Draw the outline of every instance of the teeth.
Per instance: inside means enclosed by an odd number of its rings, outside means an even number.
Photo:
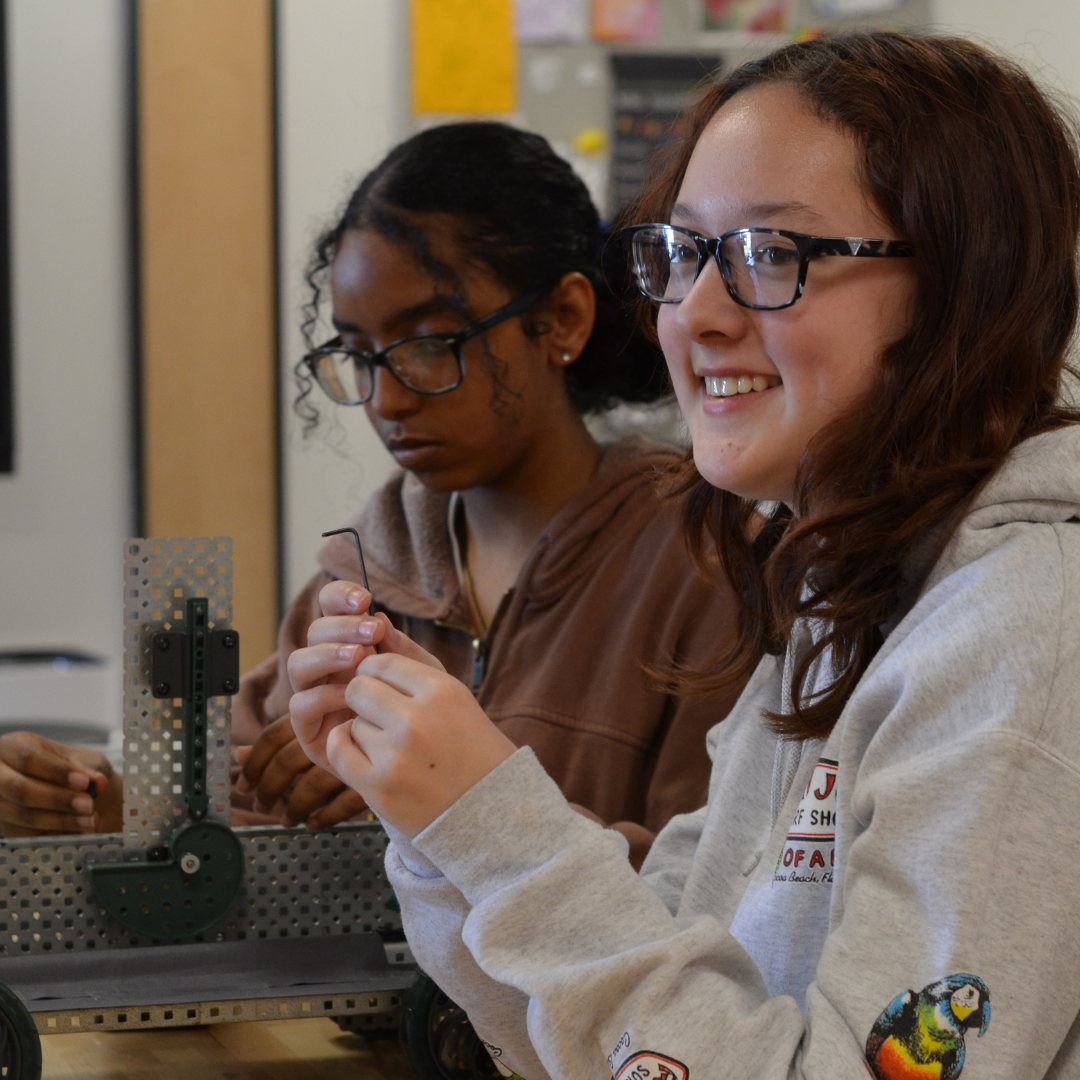
[[[703,378],[706,395],[714,397],[725,397],[765,390],[780,384],[780,378],[773,376],[755,375],[753,376],[729,377],[707,376]]]

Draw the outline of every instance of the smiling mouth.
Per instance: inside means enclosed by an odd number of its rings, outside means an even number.
[[[781,379],[777,376],[756,375],[752,376],[703,376],[706,397],[729,397],[741,394],[765,391],[781,384]]]

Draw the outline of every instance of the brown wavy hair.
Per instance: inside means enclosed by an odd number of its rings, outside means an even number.
[[[683,691],[712,691],[747,676],[763,653],[781,653],[798,617],[825,619],[829,632],[802,657],[794,675],[791,714],[767,714],[773,728],[785,738],[804,739],[827,735],[881,642],[881,628],[916,590],[977,491],[1021,440],[1080,419],[1062,400],[1066,356],[1078,310],[1077,250],[1080,227],[1080,173],[1075,126],[1018,65],[962,38],[861,32],[790,45],[737,69],[702,92],[686,114],[681,141],[623,221],[667,221],[695,144],[711,118],[732,96],[763,83],[793,85],[817,114],[852,135],[861,149],[863,189],[897,236],[913,242],[916,298],[912,322],[903,337],[883,351],[875,384],[858,408],[832,422],[814,437],[799,464],[793,508],[778,506],[763,522],[754,502],[715,488],[699,475],[689,453],[676,477],[688,545],[700,566],[719,560],[740,602],[737,640],[707,671],[674,671],[670,683]],[[832,650],[832,684],[814,696],[805,687],[809,666],[827,646]],[[643,318],[654,325],[656,313],[648,304]]]

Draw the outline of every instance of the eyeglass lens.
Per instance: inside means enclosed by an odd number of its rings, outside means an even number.
[[[446,343],[434,338],[422,338],[401,343],[386,354],[386,365],[402,384],[415,392],[432,394],[452,388],[460,381],[460,371],[456,355]],[[374,394],[374,366],[353,352],[326,350],[318,354],[314,366],[316,377],[324,390],[336,402],[355,405],[366,403]]]
[[[719,248],[720,271],[728,285],[741,301],[756,307],[782,307],[792,303],[798,291],[800,256],[798,249],[792,240],[777,233],[742,231],[726,238]],[[665,226],[641,230],[633,235],[632,254],[634,270],[641,291],[651,299],[672,302],[684,299],[698,276],[699,268],[699,250],[693,235],[675,227]]]

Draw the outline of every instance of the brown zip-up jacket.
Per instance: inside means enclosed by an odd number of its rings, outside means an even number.
[[[518,745],[528,744],[569,800],[622,832],[630,842],[632,860],[639,865],[656,832],[675,814],[695,810],[706,801],[710,765],[705,748],[705,732],[728,713],[742,686],[702,698],[673,697],[658,689],[646,668],[707,665],[726,647],[733,631],[734,601],[727,586],[702,580],[692,567],[683,546],[676,507],[657,496],[655,473],[675,460],[676,451],[631,435],[606,448],[591,482],[554,516],[534,545],[483,640],[475,636],[455,570],[448,520],[448,495],[430,492],[408,473],[394,474],[352,522],[360,534],[374,602],[410,637],[441,660],[448,671],[473,688],[484,711]],[[233,704],[233,743],[252,743],[264,725],[287,712],[290,693],[285,665],[290,652],[305,643],[308,625],[319,615],[318,590],[334,577],[360,581],[354,545],[348,536],[336,536],[319,551],[320,570],[294,601],[281,624],[277,652],[245,676]]]

